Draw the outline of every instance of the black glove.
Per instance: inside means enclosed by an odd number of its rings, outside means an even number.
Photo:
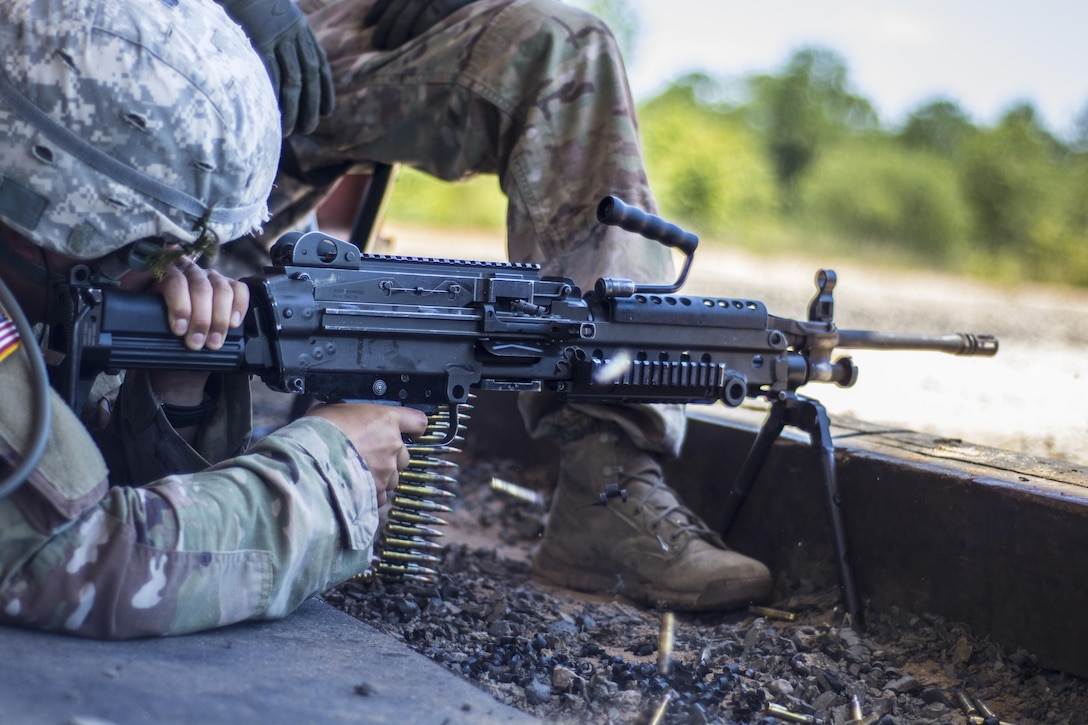
[[[217,0],[231,18],[241,26],[260,56],[268,72],[279,103],[283,135],[287,136],[294,132],[309,134],[316,128],[320,116],[330,115],[335,99],[331,73],[325,53],[319,45],[302,12],[291,0]]]
[[[373,38],[374,47],[381,50],[391,50],[420,35],[437,23],[475,0],[376,0],[365,17],[363,27],[376,26]]]

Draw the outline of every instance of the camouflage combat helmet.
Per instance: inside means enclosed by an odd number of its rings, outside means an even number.
[[[279,110],[265,68],[240,29],[210,0],[0,0],[0,220],[38,245],[70,257],[89,259],[104,256],[140,239],[163,239],[189,245],[227,242],[258,229],[268,216],[266,201],[277,168],[280,146]]]

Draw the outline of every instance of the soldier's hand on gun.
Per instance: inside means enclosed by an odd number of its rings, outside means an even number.
[[[169,325],[172,331],[183,338],[187,347],[193,350],[204,348],[215,350],[221,348],[229,328],[240,326],[249,306],[249,288],[243,283],[225,276],[215,270],[205,269],[186,257],[182,257],[167,267],[162,279],[154,283],[153,288],[162,295],[166,304]]]
[[[382,50],[391,50],[422,34],[439,22],[475,0],[376,0],[364,18],[364,28],[375,26],[372,43],[375,48]]]
[[[290,0],[217,0],[231,18],[243,28],[267,69],[280,106],[282,130],[285,137],[293,133],[308,134],[314,131],[320,118],[333,112],[335,98],[332,77],[327,58],[300,9]]]
[[[207,349],[216,350],[223,346],[228,329],[240,325],[248,309],[250,296],[249,289],[245,284],[229,278],[214,270],[204,269],[187,257],[181,257],[167,266],[160,279],[151,283],[151,288],[162,295],[166,306],[168,322],[172,331],[184,339],[186,346],[193,350]],[[177,370],[153,370],[151,374],[151,387],[162,403],[178,406],[194,406],[203,403],[209,373],[205,371]],[[140,288],[146,274],[131,274],[122,281],[122,288]],[[183,434],[190,443],[195,433],[191,431]]]
[[[427,429],[427,418],[425,414],[412,408],[398,406],[352,403],[319,405],[313,408],[305,415],[321,417],[333,423],[345,433],[367,465],[376,483],[378,506],[384,506],[387,496],[397,485],[399,472],[409,465],[409,453],[403,440],[421,435]]]

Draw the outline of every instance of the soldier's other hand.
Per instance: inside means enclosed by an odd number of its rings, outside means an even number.
[[[409,463],[409,453],[404,441],[406,437],[410,438],[421,435],[427,428],[427,416],[419,410],[398,406],[352,403],[318,405],[309,411],[305,415],[320,417],[330,421],[345,433],[367,465],[376,484],[378,506],[385,505],[387,496],[397,485],[399,474]]]
[[[382,50],[391,50],[420,35],[445,18],[475,0],[377,0],[371,7],[364,19],[364,27],[376,26],[373,37],[373,47]]]
[[[292,0],[217,0],[231,18],[243,28],[268,71],[280,107],[283,136],[293,133],[308,134],[314,131],[321,117],[329,115],[333,110],[335,98],[331,71],[325,54],[301,11]]]
[[[162,279],[154,283],[154,288],[164,297],[170,329],[184,338],[186,346],[194,351],[203,348],[217,350],[224,343],[228,330],[241,324],[249,305],[249,288],[243,283],[225,276],[215,270],[206,269],[187,258],[183,257],[167,267]]]

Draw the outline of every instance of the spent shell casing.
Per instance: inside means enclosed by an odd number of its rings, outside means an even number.
[[[382,561],[391,562],[409,563],[422,564],[426,563],[433,564],[437,564],[441,562],[441,558],[436,556],[415,551],[402,551],[395,549],[388,549],[381,552]]]
[[[954,696],[960,707],[966,715],[970,715],[978,713],[977,709],[965,691],[961,688],[956,688],[954,691]]]
[[[851,719],[854,721],[858,721],[862,720],[863,716],[860,699],[856,693],[851,695],[851,701],[850,705],[851,711]]]
[[[972,725],[1015,725],[1012,723],[1001,720],[995,716],[985,716],[978,714],[972,714],[967,717],[968,722]]]
[[[432,526],[447,526],[448,522],[436,516],[416,511],[411,511],[400,508],[391,508],[388,513],[389,519],[406,523],[427,525]]]
[[[753,614],[775,620],[792,622],[796,620],[796,614],[791,612],[767,607],[753,605],[749,607],[749,612]]]
[[[804,725],[823,725],[823,720],[813,715],[795,713],[780,705],[771,703],[767,705],[766,713],[774,718]]]
[[[884,715],[875,713],[868,716],[847,721],[845,725],[875,725]]]
[[[997,716],[980,697],[975,696],[973,700],[979,714],[984,718],[992,718]]]
[[[433,511],[447,513],[454,511],[449,507],[429,500],[413,498],[406,496],[398,495],[394,495],[392,505],[397,508],[401,508],[418,511]]]
[[[674,642],[675,618],[672,612],[663,612],[659,636],[659,643],[657,661],[658,672],[663,676],[667,676],[671,668],[671,661]]]
[[[670,701],[673,695],[673,691],[668,689],[664,694],[659,704],[650,720],[648,725],[659,725],[663,720]]]
[[[443,545],[424,539],[401,537],[386,536],[382,542],[382,547],[405,549],[418,549],[439,551],[445,548]]]
[[[445,536],[444,532],[424,526],[414,525],[409,525],[393,521],[389,521],[386,525],[385,532],[394,536],[432,538],[439,538]]]
[[[544,497],[539,493],[530,489],[496,477],[492,477],[490,486],[492,490],[499,492],[512,497],[516,499],[542,507],[544,504]]]
[[[399,472],[399,483],[396,490],[401,491],[403,486],[413,484],[423,484],[434,483],[451,485],[457,482],[456,478],[442,474],[424,471],[415,471],[407,469]],[[434,495],[453,497],[455,495],[446,490],[435,488],[434,491],[443,491],[443,493]],[[429,488],[425,486],[423,488]]]

